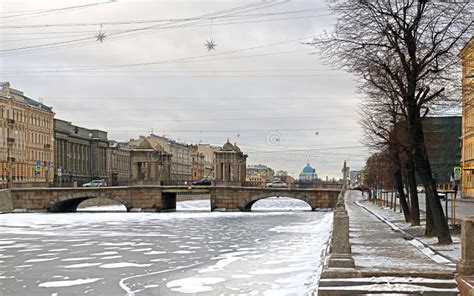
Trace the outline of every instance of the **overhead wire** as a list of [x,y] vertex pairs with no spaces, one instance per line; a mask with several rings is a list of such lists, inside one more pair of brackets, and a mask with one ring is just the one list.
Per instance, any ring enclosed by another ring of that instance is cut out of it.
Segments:
[[181,119],[177,118],[165,119],[133,120],[123,120],[125,119],[117,120],[109,120],[111,119],[103,120],[79,120],[75,122],[100,123],[116,123],[120,122],[135,123],[163,122],[203,122],[226,121],[234,121],[269,120],[295,119],[311,119],[332,118],[336,118],[347,117],[347,115],[325,115],[323,116],[298,116],[276,117],[253,117],[245,118],[217,118],[195,119]]
[[23,25],[16,25],[4,26],[0,27],[0,30],[7,29],[19,29],[32,28],[36,29],[43,28],[66,27],[72,27],[95,26],[105,25],[109,26],[120,25],[120,26],[127,25],[131,25],[148,23],[167,22],[187,21],[202,20],[212,20],[217,22],[222,19],[248,18],[251,17],[265,17],[282,15],[293,14],[298,14],[307,12],[312,11],[325,11],[330,10],[325,8],[312,8],[310,9],[266,13],[250,14],[227,15],[221,16],[180,18],[176,18],[145,20],[112,21],[95,22],[89,23],[67,23]]
[[[96,65],[66,66],[69,69],[63,70],[58,70],[38,71],[41,73],[64,72],[70,72],[70,69],[78,69],[75,71],[87,71],[107,69],[117,69],[141,66],[147,66],[164,64],[193,62],[193,60],[204,61],[230,59],[235,59],[281,54],[300,52],[309,52],[309,49],[276,52],[274,53],[267,53],[244,56],[242,56],[216,58],[214,57],[225,55],[270,47],[291,43],[308,39],[308,36],[283,41],[243,48],[216,53],[209,55],[201,55],[179,58],[157,61],[153,61],[136,63],[132,63],[109,65]],[[29,73],[35,73],[30,71]]]
[[[31,52],[31,49],[39,50],[45,48],[49,48],[54,49],[61,45],[78,45],[79,43],[86,44],[95,43],[96,41],[86,41],[92,38],[79,38],[71,40],[58,42],[54,42],[36,45],[13,48],[0,50],[0,53],[11,53],[13,52],[18,53]],[[283,4],[283,2],[277,2],[279,1],[268,4],[264,2],[259,2],[236,7],[202,15],[197,18],[202,17],[218,16],[224,14],[234,14],[243,12],[251,10],[266,8],[277,5]],[[117,32],[109,34],[108,37],[109,40],[114,40],[120,37],[129,37],[134,36],[141,33],[139,31],[148,31],[154,29],[163,29],[172,28],[174,23],[179,23],[174,25],[174,27],[182,25],[182,21],[178,21],[174,22],[169,22],[170,27],[162,27],[167,25],[166,23],[163,25],[155,25],[132,29],[124,30]],[[202,22],[200,20],[196,22]],[[185,24],[188,21],[184,21]],[[114,38],[117,34],[118,36]]]
[[[5,19],[10,19],[5,21],[0,22],[0,26],[1,25],[15,21],[25,20],[28,19],[41,17],[47,15],[55,14],[71,10],[81,9],[117,2],[114,0],[110,0],[103,2],[98,2],[86,4],[71,6],[52,9],[48,9],[30,12],[11,15],[1,16],[0,14],[0,20]],[[20,18],[25,15],[27,17]]]
[[[139,109],[134,108],[118,109],[109,108],[105,109],[91,108],[61,108],[55,107],[56,110],[66,111],[89,112],[94,112],[92,113],[101,112],[140,112],[144,111],[149,112],[170,112],[201,111],[247,111],[249,107],[245,106],[246,107],[242,107],[212,108],[214,107],[197,108],[195,107],[187,109],[170,109],[166,108],[160,109],[153,109],[149,108]],[[267,107],[260,107],[252,106],[251,109],[254,110],[264,110],[273,112],[278,110],[283,111],[301,111],[301,108],[296,108],[288,106],[284,108]],[[326,108],[332,109],[349,108],[353,108],[353,106],[342,106],[339,105],[335,106],[323,106]],[[312,107],[302,106],[304,111],[311,110],[320,110],[321,106],[316,107]]]

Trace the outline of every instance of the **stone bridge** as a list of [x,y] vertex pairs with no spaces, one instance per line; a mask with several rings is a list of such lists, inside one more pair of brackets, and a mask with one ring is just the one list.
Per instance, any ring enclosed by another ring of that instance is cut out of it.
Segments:
[[256,201],[270,197],[288,197],[298,199],[304,201],[310,206],[313,211],[320,208],[335,208],[340,190],[338,189],[303,189],[281,188],[242,187],[236,187],[212,187],[210,192],[211,200],[211,211],[218,209],[250,211],[252,206]]
[[145,186],[106,187],[98,188],[24,188],[12,189],[8,192],[3,192],[1,197],[5,202],[0,204],[10,205],[10,209],[4,209],[0,208],[0,212],[12,210],[63,212],[75,212],[79,204],[86,200],[96,198],[108,198],[124,205],[128,211],[134,210],[141,211],[171,211],[176,209],[176,196],[180,194],[210,194],[211,210],[219,209],[249,211],[254,203],[258,200],[276,196],[289,197],[302,200],[308,203],[313,211],[318,208],[334,208],[336,204],[339,190],[335,189],[280,189],[268,188],[234,187],[194,186],[190,188],[186,186]]

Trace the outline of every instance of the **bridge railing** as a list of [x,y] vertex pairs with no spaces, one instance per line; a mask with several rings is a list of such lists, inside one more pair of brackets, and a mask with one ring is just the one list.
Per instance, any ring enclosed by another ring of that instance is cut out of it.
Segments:
[[265,187],[266,185],[266,183],[265,182],[255,181],[245,181],[247,182],[243,182],[242,185],[244,187]]

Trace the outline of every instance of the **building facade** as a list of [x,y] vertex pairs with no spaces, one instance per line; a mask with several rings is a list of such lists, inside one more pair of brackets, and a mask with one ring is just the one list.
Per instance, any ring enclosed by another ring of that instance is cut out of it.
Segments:
[[53,132],[53,121],[54,115],[52,108],[29,98],[22,92],[11,88],[8,82],[0,83],[0,166],[1,172],[0,187],[13,187],[48,186],[53,177],[53,161],[54,157]]
[[246,178],[246,186],[257,187],[265,187],[267,183],[265,178],[259,175],[247,175]]
[[209,144],[198,144],[197,147],[197,152],[198,152],[204,155],[204,170],[205,170],[204,174],[206,179],[213,180],[215,179],[215,173],[214,169],[215,165],[215,152],[220,150],[220,147],[211,145]]
[[192,146],[192,180],[200,180],[205,178],[206,177],[205,170],[205,157],[203,153],[198,152],[197,146]]
[[109,141],[109,145],[107,151],[107,162],[108,182],[110,186],[123,186],[128,185],[131,178],[131,150],[127,144],[123,143],[119,143],[115,141]]
[[448,184],[452,183],[451,179],[453,175],[454,168],[460,166],[461,158],[461,128],[462,120],[461,116],[444,116],[442,117],[425,117],[422,121],[425,143],[433,176],[436,180],[438,184]]
[[362,171],[358,170],[359,171],[351,170],[349,174],[350,185],[353,186],[351,185],[361,184],[362,182]]
[[267,183],[272,182],[273,182],[275,175],[275,173],[273,169],[267,166],[260,164],[256,164],[258,165],[248,165],[246,169],[246,172],[247,176],[259,176],[263,178]]
[[224,184],[240,186],[242,183],[246,181],[246,160],[248,156],[241,152],[240,148],[235,144],[231,144],[228,140],[223,146],[220,150],[215,152],[215,169],[216,176],[215,180],[216,184]]
[[93,130],[73,125],[73,123],[58,119],[54,119],[54,124],[55,156],[55,185],[60,186],[79,186],[94,179],[101,179],[107,181],[109,176],[107,163],[108,155],[107,151],[109,145],[107,137],[107,132],[99,130]]
[[295,179],[290,175],[289,175],[287,171],[286,171],[281,170],[276,173],[275,179],[277,179],[287,184],[289,188],[290,187],[293,187],[294,183],[295,183]]
[[462,183],[462,198],[474,198],[474,36],[465,46],[460,53],[459,56],[462,62],[462,100],[463,104],[462,117]]
[[[159,149],[162,149],[169,154],[172,155],[170,177],[169,182],[183,183],[192,180],[192,165],[193,167],[192,149],[191,145],[180,143],[167,138],[152,134],[145,137],[152,147],[159,147]],[[129,145],[136,145],[136,142],[141,140],[141,136],[139,140],[130,140]]]

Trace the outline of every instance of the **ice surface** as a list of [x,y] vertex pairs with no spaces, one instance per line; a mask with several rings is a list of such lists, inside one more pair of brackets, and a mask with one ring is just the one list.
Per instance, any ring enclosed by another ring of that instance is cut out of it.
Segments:
[[[33,213],[0,215],[0,232],[2,236],[0,248],[4,269],[12,271],[1,276],[15,276],[15,279],[5,279],[0,286],[0,295],[12,295],[23,285],[27,295],[43,283],[42,289],[50,295],[55,292],[55,285],[61,286],[61,295],[83,294],[104,295],[177,295],[205,290],[202,295],[270,295],[277,290],[286,292],[290,295],[310,295],[313,290],[322,250],[326,248],[332,213],[301,211],[302,207],[296,207],[290,212],[255,211],[250,213],[232,212],[215,213],[202,210],[202,201],[193,201],[185,212],[164,213],[77,213],[59,214]],[[285,198],[269,199],[273,204],[264,205],[268,209],[278,208],[275,203],[284,206]],[[40,263],[24,264],[27,260],[48,259],[57,259]],[[102,279],[100,284],[92,285],[87,280]],[[28,252],[33,249],[42,249],[42,252]],[[205,279],[220,279],[216,283]],[[78,286],[68,289],[67,287],[74,284]]]
[[100,256],[115,255],[119,253],[115,251],[106,251],[108,252],[104,252],[91,254],[93,256]]
[[108,260],[113,259],[122,258],[122,256],[120,255],[116,255],[118,256],[109,256],[101,257],[100,259],[104,260]]
[[76,268],[80,268],[96,266],[103,264],[101,263],[78,263],[80,264],[76,264],[65,266],[64,267],[64,268],[69,269]]
[[188,277],[190,278],[185,278],[178,280],[171,281],[167,283],[167,287],[173,291],[177,291],[182,293],[191,294],[203,292],[209,292],[213,290],[210,285],[220,283],[226,280],[222,278],[208,278]]

